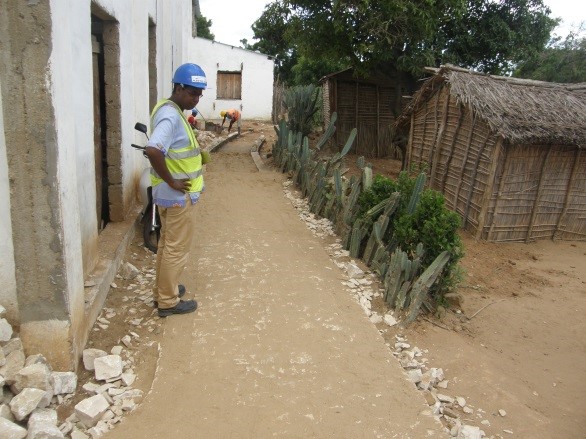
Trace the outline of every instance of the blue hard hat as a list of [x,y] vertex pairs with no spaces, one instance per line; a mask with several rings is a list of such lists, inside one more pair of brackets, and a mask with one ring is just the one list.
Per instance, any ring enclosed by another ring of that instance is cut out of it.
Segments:
[[183,64],[177,68],[174,74],[172,82],[175,84],[180,84],[197,88],[204,89],[206,88],[207,84],[206,76],[203,70],[198,65],[191,63]]
[[193,116],[197,116],[198,112],[199,111],[195,108],[193,108],[191,112]]

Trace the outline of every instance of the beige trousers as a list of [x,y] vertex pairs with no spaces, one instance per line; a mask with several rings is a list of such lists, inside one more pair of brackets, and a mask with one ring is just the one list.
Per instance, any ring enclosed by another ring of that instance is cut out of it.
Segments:
[[158,206],[161,223],[161,233],[158,245],[156,264],[156,281],[154,294],[160,308],[165,309],[175,307],[179,301],[178,294],[179,279],[189,256],[195,225],[195,207],[188,198],[185,207],[174,207],[166,208]]

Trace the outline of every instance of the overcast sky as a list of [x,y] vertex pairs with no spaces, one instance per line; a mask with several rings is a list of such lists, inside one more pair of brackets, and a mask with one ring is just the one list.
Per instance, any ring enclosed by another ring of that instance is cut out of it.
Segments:
[[[266,0],[200,0],[201,14],[212,21],[211,31],[215,36],[215,41],[235,46],[241,46],[240,40],[246,38],[251,44],[253,40],[253,33],[250,26],[261,16],[266,4],[271,3]],[[582,21],[586,21],[586,0],[545,0],[544,3],[550,7],[553,17],[561,17],[565,23],[561,29],[556,30],[557,34],[566,35],[571,24],[578,24]]]

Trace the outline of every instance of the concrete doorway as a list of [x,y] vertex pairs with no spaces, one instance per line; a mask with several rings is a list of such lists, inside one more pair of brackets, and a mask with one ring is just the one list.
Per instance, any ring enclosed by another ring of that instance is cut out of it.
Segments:
[[94,144],[95,166],[96,200],[96,213],[97,217],[98,233],[101,232],[106,225],[110,220],[109,212],[107,162],[107,156],[106,152],[107,148],[106,136],[107,130],[105,112],[104,70],[103,29],[102,21],[92,14],[92,59],[93,81],[93,90]]
[[148,38],[148,58],[149,80],[149,112],[153,109],[157,101],[157,80],[156,57],[157,53],[156,40],[156,26],[151,17],[149,17]]
[[92,3],[91,12],[92,61],[93,65],[94,123],[94,139],[96,194],[96,210],[98,229],[99,234],[110,221],[123,221],[124,215],[122,188],[121,145],[120,62],[119,23],[94,3]]

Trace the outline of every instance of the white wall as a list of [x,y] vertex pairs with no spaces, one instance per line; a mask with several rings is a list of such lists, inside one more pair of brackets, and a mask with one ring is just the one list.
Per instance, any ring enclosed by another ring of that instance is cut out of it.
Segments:
[[[61,202],[60,208],[63,225],[62,236],[65,252],[65,263],[67,267],[69,308],[73,316],[83,310],[83,286],[82,245],[90,246],[97,242],[96,193],[95,185],[92,54],[91,41],[91,0],[69,2],[51,0],[52,24],[52,51],[47,79],[55,113],[58,151],[58,174]],[[149,105],[148,27],[150,15],[157,26],[157,40],[158,93],[160,98],[170,92],[170,85],[173,66],[181,64],[186,58],[187,48],[186,39],[191,37],[191,0],[168,0],[164,2],[132,0],[95,0],[96,4],[119,22],[120,65],[121,143],[122,183],[124,195],[133,195],[141,172],[148,164],[142,155],[130,147],[131,143],[144,143],[144,136],[133,129],[136,121],[148,123],[150,110]],[[10,234],[10,221],[2,221],[1,233]],[[0,191],[6,191],[6,178],[0,174]],[[3,257],[1,275],[10,270]],[[7,247],[1,254],[12,254]],[[97,248],[92,251],[97,259]],[[8,239],[1,242],[12,242]],[[11,290],[3,287],[3,291]]]
[[14,251],[12,238],[10,192],[8,176],[8,170],[5,141],[1,87],[0,88],[0,200],[4,200],[0,212],[0,303],[7,311],[7,316],[12,323],[18,321],[18,308],[16,294],[16,285],[15,272]]
[[[274,61],[265,55],[199,37],[191,39],[189,62],[199,64],[206,74],[208,86],[197,107],[205,119],[219,119],[221,110],[233,108],[241,110],[243,119],[266,120],[271,120],[273,88],[273,77]],[[216,93],[217,71],[240,71],[242,65],[242,100],[216,99]]]
[[[55,116],[57,181],[53,182],[59,189],[60,206],[55,206],[58,210],[62,229],[58,231],[62,242],[64,262],[67,268],[66,295],[69,311],[77,310],[77,314],[83,311],[83,280],[82,241],[84,234],[94,241],[97,233],[95,210],[95,183],[92,172],[86,172],[94,169],[93,148],[93,127],[92,86],[91,81],[83,80],[91,74],[91,49],[78,40],[77,35],[90,32],[89,17],[89,3],[79,2],[68,4],[55,0],[51,0],[51,8],[53,23],[59,23],[52,33],[52,48],[49,71],[47,75],[48,89],[51,95]],[[82,223],[79,216],[86,213]],[[86,20],[79,19],[84,15],[88,16]]]
[[[135,195],[139,176],[148,163],[140,153],[130,147],[131,143],[145,142],[143,136],[134,130],[135,121],[149,122],[149,15],[156,24],[157,44],[157,90],[159,98],[170,96],[173,70],[188,60],[192,26],[192,0],[49,0],[51,26],[50,41],[38,41],[50,50],[48,65],[42,69],[45,89],[49,95],[54,122],[46,132],[43,141],[46,148],[46,166],[52,169],[48,183],[57,190],[58,200],[50,205],[52,217],[59,219],[53,223],[57,229],[50,232],[60,241],[58,249],[63,249],[62,259],[57,262],[63,264],[63,270],[57,270],[60,277],[64,272],[65,280],[55,284],[55,293],[64,295],[71,323],[52,319],[60,329],[52,336],[63,343],[63,352],[67,351],[69,338],[76,337],[85,313],[84,278],[84,257],[98,259],[98,241],[96,209],[95,160],[94,156],[93,77],[91,33],[91,8],[94,3],[118,23],[120,82],[119,95],[120,109],[110,107],[108,111],[119,111],[120,126],[108,127],[113,130],[119,130],[120,144],[109,144],[107,148],[119,148],[123,198],[128,199]],[[15,268],[15,249],[21,249],[13,241],[9,177],[2,97],[0,94],[0,200],[4,201],[0,214],[0,304],[7,308],[12,323],[19,324],[19,314],[24,315],[28,310],[18,303]],[[30,319],[26,322],[30,340],[43,340],[43,320]],[[29,2],[31,8],[40,2]],[[32,333],[40,330],[40,337]],[[25,119],[27,114],[17,115]],[[20,35],[9,35],[11,39]]]

